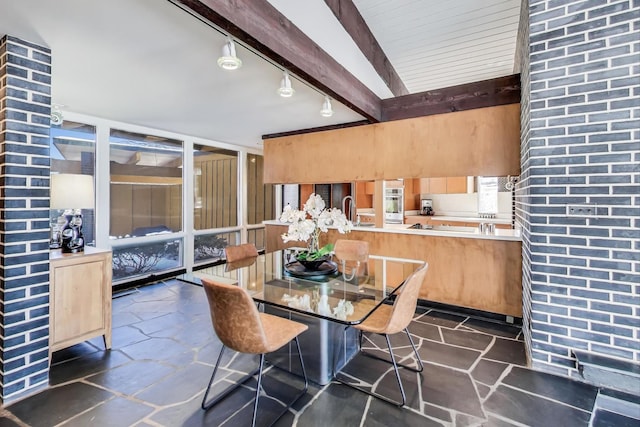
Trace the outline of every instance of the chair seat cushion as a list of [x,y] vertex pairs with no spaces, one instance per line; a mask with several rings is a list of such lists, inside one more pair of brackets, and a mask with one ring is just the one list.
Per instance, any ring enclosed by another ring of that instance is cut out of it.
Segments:
[[272,352],[280,348],[308,329],[307,325],[277,316],[261,312],[260,315],[267,342],[267,347],[264,352],[267,353]]
[[386,304],[381,304],[365,321],[359,324],[352,326],[355,328],[364,332],[381,333],[387,333],[386,329],[393,309],[393,306]]

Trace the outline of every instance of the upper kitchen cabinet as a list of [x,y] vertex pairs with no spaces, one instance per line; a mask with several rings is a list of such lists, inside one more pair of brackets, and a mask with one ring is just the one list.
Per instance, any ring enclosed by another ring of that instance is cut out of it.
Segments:
[[325,182],[330,183],[365,180],[384,180],[402,178],[520,175],[520,104],[505,105],[368,125],[268,139],[264,140],[265,183],[302,183]]
[[467,177],[461,177],[442,177],[422,178],[414,180],[414,188],[418,189],[417,194],[444,194],[467,193]]
[[381,175],[375,168],[377,154],[381,151],[374,137],[374,127],[370,125],[352,127],[269,139],[264,140],[264,157],[265,161],[264,178],[265,183],[283,184],[288,183],[336,183],[356,181],[382,179],[375,175]]
[[356,193],[356,204],[357,208],[373,208],[373,198],[375,190],[375,181],[355,181]]
[[376,126],[376,137],[383,151],[379,155],[381,167],[387,177],[444,177],[520,175],[520,111],[519,104],[506,105],[383,123]]

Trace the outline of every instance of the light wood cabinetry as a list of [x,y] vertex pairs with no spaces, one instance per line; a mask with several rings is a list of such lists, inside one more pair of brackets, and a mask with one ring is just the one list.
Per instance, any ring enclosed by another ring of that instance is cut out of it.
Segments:
[[419,194],[444,194],[467,193],[467,177],[461,177],[442,177],[422,178],[414,180],[414,187],[416,186],[416,180],[419,189]]
[[373,195],[375,191],[375,181],[368,181],[364,183],[365,187],[365,194],[369,195]]
[[84,253],[64,254],[59,250],[50,251],[50,329],[49,336],[50,353],[98,336],[103,335],[105,348],[111,348],[112,300],[112,256],[111,251],[85,247]]
[[447,177],[447,187],[446,191],[448,194],[463,193],[467,193],[467,177]]
[[[264,154],[265,162],[264,183],[304,183],[323,182],[327,183],[405,178],[455,177],[466,176],[503,176],[520,174],[520,104],[505,105],[368,125],[268,139],[264,140]],[[331,158],[331,168],[318,159]]]
[[438,177],[436,178],[429,178],[429,184],[430,194],[447,194],[447,178],[443,177]]

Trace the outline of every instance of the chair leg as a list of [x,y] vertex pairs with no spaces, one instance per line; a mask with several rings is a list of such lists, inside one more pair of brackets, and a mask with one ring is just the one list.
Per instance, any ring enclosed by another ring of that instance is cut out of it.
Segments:
[[[416,348],[410,335],[409,334],[408,329],[404,328],[409,340],[420,367],[417,369],[405,364],[397,363],[398,366],[404,368],[413,372],[423,372],[423,365]],[[388,363],[392,363],[390,360],[383,358],[360,349],[360,353],[363,355],[374,359],[383,361]],[[390,349],[390,353],[392,354]]]
[[[302,359],[302,353],[300,350],[300,344],[298,341],[298,337],[295,337],[296,347],[298,351],[298,357],[300,360],[300,366],[302,369],[302,376],[304,379],[304,385],[303,389],[299,391],[287,406],[285,406],[275,419],[268,425],[270,427],[284,415],[291,407],[295,403],[306,393],[309,388],[309,380],[307,377],[307,372],[304,366],[304,362]],[[285,369],[279,367],[273,364],[272,367],[283,371],[290,372]],[[254,409],[254,423],[255,421],[255,411],[257,407],[257,404],[255,404]],[[258,392],[256,392],[256,403],[258,400]],[[260,387],[260,380],[258,380],[258,387]]]
[[292,404],[296,401],[303,395],[307,392],[308,388],[308,379],[302,356],[300,347],[298,339],[296,336],[295,341],[299,357],[299,359],[303,375],[304,381],[304,388],[302,392],[295,399],[292,403]]
[[395,358],[388,335],[384,334],[390,354],[393,365],[396,378],[401,394],[402,398],[401,404],[392,400],[388,399],[383,399],[390,403],[395,404],[399,406],[404,406],[406,402],[406,398],[404,390],[400,376],[398,368],[398,364],[396,362]]
[[206,404],[206,401],[222,358],[223,353],[226,347],[223,345],[220,352],[213,372],[208,384],[200,407],[204,410],[208,410],[213,406],[220,401],[230,393],[239,387],[254,376],[258,371],[257,369],[250,373],[241,380],[214,399],[210,402]]
[[422,372],[424,368],[423,362],[422,361],[418,353],[414,343],[408,330],[408,328],[405,328],[405,332],[409,340],[415,355],[417,361],[420,367],[417,371],[416,369],[415,372]]
[[[365,356],[393,364],[395,377],[401,394],[402,400],[398,402],[387,397],[352,384],[342,379],[337,375],[340,373],[335,371],[335,363],[334,366],[334,379],[340,383],[394,405],[401,407],[406,404],[406,396],[399,372],[399,367],[402,367],[414,372],[423,372],[423,364],[418,354],[412,339],[409,334],[408,330],[405,327],[405,332],[406,332],[418,361],[420,368],[416,369],[396,362],[395,356],[390,341],[388,334],[380,334],[385,337],[391,360],[388,360],[366,352],[360,349],[360,353]],[[360,331],[360,345],[361,347],[362,332]]]
[[263,374],[264,358],[265,358],[264,354],[261,354],[260,357],[259,371],[257,383],[255,400],[254,405],[252,420],[252,427],[255,427],[255,424],[257,413],[259,398],[261,386],[262,374]]

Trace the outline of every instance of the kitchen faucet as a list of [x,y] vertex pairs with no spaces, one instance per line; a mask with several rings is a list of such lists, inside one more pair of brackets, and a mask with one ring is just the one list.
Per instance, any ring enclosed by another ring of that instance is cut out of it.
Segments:
[[[357,208],[354,202],[354,200],[352,196],[348,195],[349,196],[345,196],[342,200],[342,210],[345,215],[347,219],[353,222],[353,216],[357,216],[357,221],[354,225],[359,225],[360,221],[360,219],[359,215],[357,215]],[[350,202],[349,209],[348,213],[346,209],[348,199]]]

